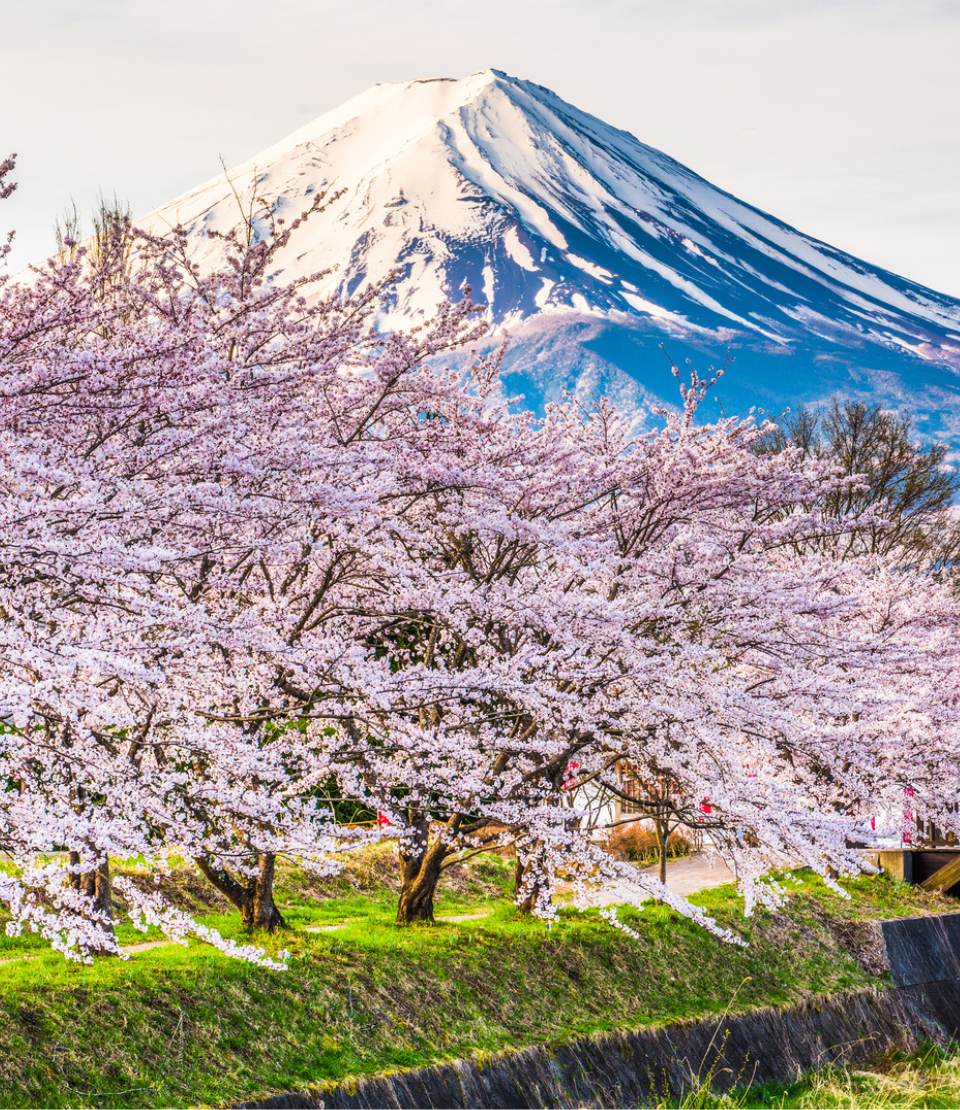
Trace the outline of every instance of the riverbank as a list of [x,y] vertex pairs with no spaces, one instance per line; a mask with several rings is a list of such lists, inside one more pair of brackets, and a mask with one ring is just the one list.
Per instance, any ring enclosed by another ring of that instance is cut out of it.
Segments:
[[960,1031],[960,981],[939,984],[935,997],[924,991],[863,989],[834,995],[815,996],[795,1007],[769,1008],[627,1032],[610,1033],[559,1044],[455,1061],[448,1064],[356,1080],[348,1084],[320,1086],[243,1104],[235,1110],[393,1110],[414,1107],[475,1108],[526,1107],[530,1110],[577,1110],[582,1107],[648,1107],[722,1105],[764,1106],[767,1098],[790,1090],[773,1084],[808,1084],[811,1091],[826,1087],[824,1064],[850,1076],[855,1068],[868,1068],[905,1051],[917,1056],[932,1039],[942,1050],[952,1048]]
[[[5,1062],[0,1097],[3,1106],[158,1106],[239,1103],[294,1090],[517,1049],[740,1010],[797,1004],[812,996],[885,985],[876,921],[886,917],[942,912],[956,903],[878,878],[846,884],[854,897],[844,900],[807,875],[795,889],[789,908],[745,918],[731,887],[702,892],[695,900],[749,943],[730,946],[659,906],[625,916],[640,939],[614,932],[597,914],[564,910],[554,928],[516,917],[509,899],[509,867],[501,861],[489,865],[482,884],[440,905],[457,917],[490,908],[489,916],[410,929],[394,926],[390,882],[370,882],[365,890],[321,899],[319,892],[281,891],[285,914],[300,928],[268,941],[266,946],[291,950],[289,971],[272,972],[229,961],[205,945],[169,946],[144,951],[128,962],[105,961],[84,969],[45,953],[0,967],[0,1053]],[[206,921],[240,936],[229,915],[213,913]],[[337,930],[308,932],[318,913]]]

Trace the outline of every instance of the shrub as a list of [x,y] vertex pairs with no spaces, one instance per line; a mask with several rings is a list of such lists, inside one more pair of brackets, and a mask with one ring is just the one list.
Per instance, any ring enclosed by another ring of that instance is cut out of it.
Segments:
[[[638,821],[615,828],[608,837],[606,845],[609,850],[637,864],[646,865],[656,863],[659,857],[657,839],[653,828]],[[682,832],[677,830],[670,833],[667,843],[667,859],[674,859],[689,855],[694,851],[694,843]]]

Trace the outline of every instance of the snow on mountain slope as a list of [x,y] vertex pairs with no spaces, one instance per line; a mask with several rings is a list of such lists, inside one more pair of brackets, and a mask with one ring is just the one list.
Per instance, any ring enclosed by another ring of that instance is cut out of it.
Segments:
[[[758,403],[770,408],[845,392],[914,407],[931,431],[959,438],[960,302],[859,261],[737,200],[657,150],[573,107],[543,87],[491,70],[460,80],[441,79],[375,86],[228,173],[239,193],[254,187],[276,216],[293,219],[322,191],[343,193],[300,228],[281,265],[292,277],[332,267],[320,290],[347,293],[399,269],[388,323],[419,316],[469,283],[498,326],[511,332],[510,370],[534,401],[565,389],[611,392],[628,401],[646,393],[674,398],[668,364],[657,348],[662,342],[676,359],[691,356],[700,369],[730,348],[737,360],[723,387],[728,411]],[[181,222],[195,232],[233,227],[240,217],[231,185],[222,174],[141,221],[155,227]],[[198,256],[217,249],[215,242],[196,236]]]

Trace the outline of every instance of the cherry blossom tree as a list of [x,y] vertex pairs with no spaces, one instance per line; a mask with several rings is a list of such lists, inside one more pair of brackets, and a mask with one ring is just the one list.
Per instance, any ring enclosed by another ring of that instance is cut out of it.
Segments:
[[[76,756],[73,814],[106,827],[107,808],[123,797],[130,808],[111,817],[136,845],[87,837],[88,868],[102,869],[109,853],[145,851],[144,837],[185,850],[238,907],[246,924],[271,928],[281,923],[271,892],[275,854],[283,850],[319,859],[345,838],[314,794],[331,773],[330,754],[355,744],[356,704],[368,704],[391,677],[390,663],[379,660],[375,631],[384,627],[383,597],[405,578],[416,593],[398,500],[421,497],[434,479],[411,480],[418,467],[440,471],[441,460],[428,458],[424,432],[440,425],[433,415],[463,388],[463,375],[431,368],[426,360],[475,334],[470,303],[442,308],[430,326],[406,336],[379,336],[367,327],[378,289],[353,302],[306,304],[301,287],[270,284],[268,266],[288,231],[265,243],[226,237],[225,267],[203,275],[190,265],[180,229],[163,240],[138,235],[132,252],[123,226],[124,250],[102,251],[95,266],[78,249],[11,291],[4,307],[8,329],[6,415],[12,465],[37,470],[35,456],[46,451],[46,471],[32,477],[30,510],[60,546],[54,570],[33,581],[36,598],[28,603],[23,579],[12,583],[11,606],[29,604],[32,657],[15,692],[21,738],[42,728]],[[50,655],[50,621],[34,619],[38,604],[54,611],[63,636],[55,645],[72,656],[69,696],[61,684],[39,703],[40,678],[61,661]],[[80,646],[92,625],[98,638],[97,668]],[[26,845],[77,842],[34,830]],[[38,561],[33,549],[20,557],[33,575]],[[104,559],[110,544],[122,549],[123,559]],[[320,721],[310,733],[289,725]],[[31,782],[41,792],[46,767]],[[94,793],[85,780],[108,785]]]
[[[672,780],[688,798],[710,798],[712,836],[740,873],[750,898],[763,891],[754,881],[772,867],[803,862],[821,871],[855,872],[863,862],[851,845],[871,839],[861,801],[870,798],[874,807],[926,757],[907,738],[922,723],[924,739],[947,756],[957,742],[951,721],[952,665],[943,647],[954,618],[950,601],[933,583],[874,558],[843,558],[851,545],[826,542],[876,524],[881,514],[831,515],[821,508],[830,490],[851,483],[794,451],[753,461],[753,445],[770,430],[744,420],[699,427],[692,419],[703,393],[693,384],[682,417],[668,417],[665,430],[626,451],[614,425],[598,420],[597,450],[614,450],[633,474],[602,508],[621,559],[610,587],[635,614],[630,651],[661,660],[668,649],[674,663],[662,675],[665,685],[635,686],[632,705],[623,699],[642,663],[624,664],[616,726],[610,747],[625,764]],[[601,770],[597,782],[611,795],[619,788],[613,776]]]
[[[22,867],[0,890],[18,925],[42,929],[64,952],[116,951],[108,902],[110,857],[141,855],[160,866],[172,849],[187,854],[256,929],[283,925],[272,891],[277,857],[290,855],[320,871],[336,869],[338,854],[382,836],[397,837],[402,870],[398,922],[429,920],[442,870],[474,852],[514,842],[520,863],[519,900],[549,918],[551,881],[572,876],[582,902],[611,887],[654,894],[711,928],[702,913],[590,842],[579,797],[616,795],[622,765],[671,779],[690,798],[710,797],[716,843],[738,869],[748,899],[777,895],[759,880],[773,868],[799,863],[849,873],[862,865],[852,842],[864,836],[864,800],[891,796],[895,774],[920,783],[930,749],[942,771],[956,755],[954,602],[945,590],[871,555],[842,559],[827,538],[853,534],[878,514],[840,515],[824,495],[850,481],[799,450],[756,451],[771,429],[750,419],[696,423],[705,388],[696,378],[654,431],[635,432],[635,415],[569,401],[535,418],[503,398],[496,358],[451,367],[447,358],[481,334],[469,297],[403,334],[375,327],[382,287],[341,302],[308,298],[309,279],[286,284],[275,271],[294,222],[260,238],[249,220],[235,234],[215,236],[222,262],[195,265],[184,229],[149,237],[118,221],[116,249],[73,250],[0,291],[0,510],[5,516],[0,560],[3,844]],[[229,948],[156,898],[120,884],[133,909],[179,938],[190,930]],[[337,798],[385,814],[391,823],[361,833],[342,827],[328,801],[332,782]],[[931,782],[931,806],[951,794]]]
[[[166,243],[138,237],[133,265],[115,266],[121,252],[107,252],[92,266],[82,249],[3,289],[0,356],[7,523],[3,601],[7,616],[3,692],[11,724],[4,753],[8,809],[4,840],[23,867],[23,878],[11,881],[9,901],[21,921],[47,929],[64,949],[115,950],[104,905],[92,906],[81,897],[93,873],[104,878],[110,854],[156,857],[173,845],[220,869],[253,857],[266,869],[277,844],[321,854],[340,840],[320,834],[329,815],[291,784],[290,749],[279,732],[265,745],[255,729],[228,727],[209,716],[211,705],[222,706],[223,687],[206,698],[195,679],[234,673],[208,660],[229,658],[268,627],[262,613],[205,607],[204,585],[264,528],[290,514],[281,488],[263,488],[270,471],[252,471],[248,444],[224,458],[223,448],[247,426],[289,452],[274,426],[279,410],[249,404],[279,384],[295,391],[290,366],[311,366],[308,353],[334,366],[357,344],[365,305],[327,306],[301,315],[297,288],[231,305],[229,283],[190,286],[176,266],[177,237]],[[287,359],[260,356],[253,388],[238,363],[239,338],[269,348],[277,320],[286,329]],[[64,845],[71,849],[70,869],[33,865],[34,854]],[[258,252],[252,249],[227,277],[242,287],[250,283]],[[273,902],[260,893],[240,907],[252,924]],[[241,698],[236,682],[226,692]]]

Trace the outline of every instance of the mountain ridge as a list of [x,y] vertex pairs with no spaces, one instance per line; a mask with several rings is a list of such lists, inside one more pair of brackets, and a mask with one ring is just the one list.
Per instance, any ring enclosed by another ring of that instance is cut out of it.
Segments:
[[[716,401],[730,410],[809,403],[840,394],[913,409],[926,433],[960,440],[960,302],[842,252],[739,200],[664,153],[572,106],[544,87],[490,69],[461,80],[440,78],[373,86],[229,172],[240,189],[253,182],[275,216],[297,216],[319,192],[344,191],[301,228],[280,261],[289,277],[332,267],[317,294],[350,294],[398,269],[383,326],[416,320],[469,283],[498,331],[512,336],[507,366],[513,384],[537,404],[566,390],[612,393],[626,404],[651,396],[675,401],[669,367],[656,348],[665,343],[677,359],[720,361],[728,348],[737,360]],[[240,218],[228,183],[222,175],[179,197],[145,220],[156,227],[181,221],[194,233],[198,259],[218,248],[199,232],[232,227]]]

